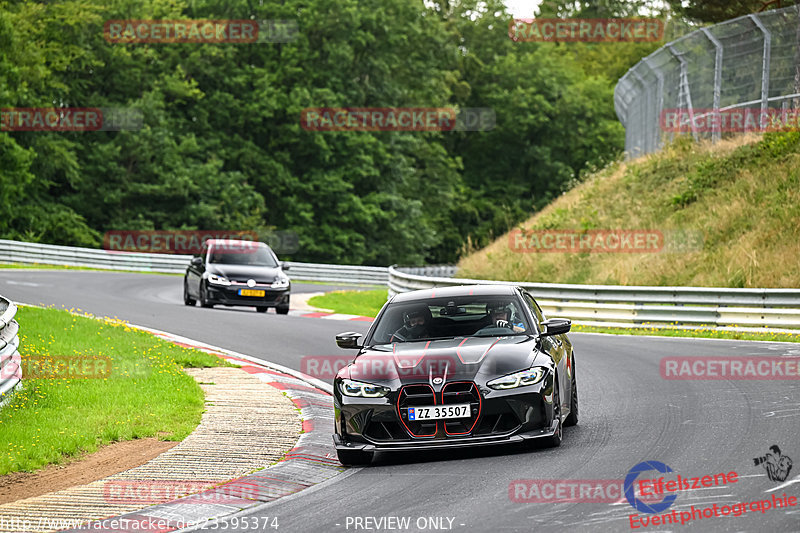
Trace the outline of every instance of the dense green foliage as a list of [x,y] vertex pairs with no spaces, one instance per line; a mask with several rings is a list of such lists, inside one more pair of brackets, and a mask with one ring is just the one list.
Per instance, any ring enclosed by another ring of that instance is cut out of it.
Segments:
[[[300,250],[287,259],[364,264],[447,262],[456,260],[467,241],[482,246],[549,202],[588,171],[617,158],[623,146],[623,130],[614,113],[612,93],[618,77],[659,44],[515,43],[508,36],[509,16],[501,1],[341,0],[286,0],[282,2],[252,2],[240,0],[70,0],[50,2],[0,0],[0,107],[137,107],[145,113],[141,130],[114,132],[0,132],[0,238],[100,247],[103,231],[126,229],[284,229],[299,233]],[[305,107],[375,107],[490,107],[497,113],[497,128],[488,132],[314,132],[301,129],[299,115]],[[292,19],[298,22],[297,40],[287,43],[244,44],[113,44],[103,39],[103,23],[110,19],[180,19]]]
[[[613,112],[612,89],[619,76],[661,43],[514,43],[507,36],[508,16],[501,1],[341,0],[297,0],[254,6],[249,2],[154,0],[150,2],[82,0],[45,3],[0,0],[0,104],[4,107],[134,107],[144,110],[144,127],[139,131],[78,133],[0,132],[0,238],[99,247],[103,231],[115,229],[286,229],[300,234],[300,249],[290,259],[375,264],[455,261],[466,243],[482,246],[543,206],[587,172],[614,159],[622,149],[622,129]],[[312,132],[301,129],[298,116],[305,107],[447,106],[493,108],[498,126],[490,132]],[[291,19],[299,22],[297,40],[282,44],[111,44],[102,37],[106,19]],[[667,15],[660,0],[544,0],[538,16],[595,17]],[[760,9],[762,0],[668,1],[684,17],[702,22],[717,21]]]
[[681,16],[701,22],[719,22],[768,9],[775,9],[781,7],[788,7],[795,4],[795,0],[667,0],[672,8]]

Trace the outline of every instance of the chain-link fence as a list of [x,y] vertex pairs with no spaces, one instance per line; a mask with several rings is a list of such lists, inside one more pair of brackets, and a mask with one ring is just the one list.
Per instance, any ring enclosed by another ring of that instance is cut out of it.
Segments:
[[729,134],[763,130],[778,124],[796,123],[796,113],[790,110],[791,99],[799,97],[800,77],[798,70],[800,63],[800,20],[797,6],[749,15],[695,31],[661,48],[635,65],[620,80],[615,89],[615,106],[618,117],[626,129],[626,151],[628,158],[654,152],[679,133],[690,133],[696,139],[709,138],[716,141]]

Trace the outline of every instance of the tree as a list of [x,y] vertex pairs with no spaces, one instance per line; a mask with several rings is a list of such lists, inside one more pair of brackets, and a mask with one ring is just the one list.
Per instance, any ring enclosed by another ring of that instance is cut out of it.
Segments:
[[[686,18],[699,22],[714,23],[720,22],[741,16],[762,11],[767,8],[772,9],[779,7],[775,1],[766,0],[668,0],[675,13]],[[787,7],[794,4],[795,0],[781,0],[781,7]]]

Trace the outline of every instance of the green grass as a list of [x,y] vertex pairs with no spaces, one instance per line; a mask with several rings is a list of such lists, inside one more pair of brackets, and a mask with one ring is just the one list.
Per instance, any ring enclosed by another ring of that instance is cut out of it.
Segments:
[[603,333],[619,335],[639,335],[673,337],[692,338],[702,338],[784,342],[800,342],[800,331],[796,334],[778,333],[768,333],[724,331],[719,331],[711,329],[700,329],[696,330],[684,329],[679,327],[659,328],[643,326],[636,328],[625,328],[585,326],[573,324],[571,332],[580,333]]
[[613,285],[742,287],[769,287],[792,288],[800,286],[800,172],[800,132],[770,132],[760,136],[739,136],[714,144],[693,142],[690,136],[683,136],[657,153],[632,161],[617,163],[592,176],[513,229],[542,231],[557,230],[653,230],[663,232],[664,248],[656,253],[551,253],[538,253],[532,237],[527,246],[519,246],[520,233],[508,234],[460,260],[457,277],[514,281]]
[[[177,346],[113,319],[98,320],[73,314],[64,310],[21,307],[16,317],[20,325],[21,352],[23,363],[23,387],[9,397],[7,404],[0,408],[0,476],[17,471],[31,471],[66,458],[96,451],[99,446],[113,442],[148,437],[177,441],[184,439],[199,424],[204,407],[204,395],[197,383],[180,369],[187,367],[228,366],[226,361],[200,351]],[[58,361],[62,357],[77,357],[76,361],[88,362],[89,368],[77,367],[81,379],[61,379],[44,372],[31,379],[39,365],[49,356]]]
[[388,292],[385,288],[376,290],[360,291],[335,291],[323,295],[311,297],[308,301],[309,305],[320,308],[332,310],[337,313],[349,314],[372,317],[376,316],[382,306],[386,303],[388,296]]

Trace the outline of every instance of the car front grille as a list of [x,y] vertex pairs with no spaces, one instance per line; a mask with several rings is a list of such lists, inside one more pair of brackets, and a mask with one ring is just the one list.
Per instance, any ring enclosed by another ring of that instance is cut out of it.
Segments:
[[465,435],[471,433],[478,419],[480,418],[482,402],[480,394],[476,386],[473,382],[452,382],[445,385],[442,391],[441,403],[444,405],[470,403],[470,417],[444,421],[444,427],[447,435]]
[[410,434],[415,437],[435,437],[437,430],[437,424],[435,420],[431,421],[409,421],[407,407],[428,406],[437,404],[433,388],[427,384],[419,384],[417,385],[407,385],[402,387],[399,393],[397,402],[398,414],[402,422]]

